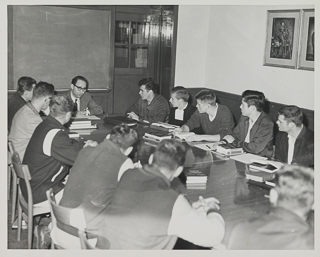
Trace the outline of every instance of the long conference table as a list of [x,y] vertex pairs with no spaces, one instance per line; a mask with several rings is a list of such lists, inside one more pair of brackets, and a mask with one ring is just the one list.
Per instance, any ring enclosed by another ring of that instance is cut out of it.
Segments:
[[[172,188],[182,193],[188,199],[191,204],[194,201],[198,200],[199,196],[208,197],[216,197],[220,202],[220,212],[224,219],[226,224],[226,233],[222,243],[227,244],[231,232],[235,225],[252,217],[260,216],[268,212],[270,205],[268,197],[269,191],[268,189],[248,184],[245,174],[248,169],[246,164],[233,160],[227,157],[222,158],[214,153],[197,148],[191,144],[187,152],[186,161],[184,165],[185,169],[194,168],[205,171],[209,174],[206,189],[196,190],[187,189],[182,175],[172,181]],[[146,164],[150,155],[154,150],[157,143],[144,140],[142,135],[150,130],[149,125],[145,124],[137,124],[136,129],[139,136],[139,140],[135,146],[133,152],[130,156],[134,162],[139,161],[143,164]],[[93,140],[99,143],[103,141],[106,136],[112,129],[115,125],[106,123],[102,120],[92,122],[97,124],[97,129],[85,135],[79,134],[85,140]]]

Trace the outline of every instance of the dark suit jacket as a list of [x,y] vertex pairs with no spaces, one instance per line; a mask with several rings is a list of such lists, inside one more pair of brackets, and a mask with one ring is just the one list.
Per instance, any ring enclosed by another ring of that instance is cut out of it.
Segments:
[[233,130],[232,135],[236,140],[238,146],[242,147],[245,152],[256,154],[263,156],[270,157],[272,156],[273,148],[273,141],[272,143],[273,135],[273,131],[274,123],[266,113],[262,112],[256,121],[251,129],[250,134],[250,143],[244,142],[246,137],[249,125],[249,117],[241,116],[238,124]]
[[[96,103],[89,92],[85,92],[80,98],[80,110],[78,111],[84,111],[87,107],[91,115],[99,115],[103,114],[103,110],[101,106]],[[71,90],[67,90],[69,91],[61,92],[61,94],[66,96],[70,98],[71,100]]]

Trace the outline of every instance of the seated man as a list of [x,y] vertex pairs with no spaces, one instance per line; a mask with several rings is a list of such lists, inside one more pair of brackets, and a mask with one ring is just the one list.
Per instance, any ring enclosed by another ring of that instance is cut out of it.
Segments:
[[265,97],[262,92],[250,90],[247,90],[242,93],[242,102],[240,106],[242,114],[239,121],[238,125],[234,128],[231,134],[224,137],[228,142],[242,148],[246,152],[268,157],[272,157],[273,147],[273,131],[274,123],[270,118],[263,110],[265,102]]
[[118,125],[113,128],[111,132],[104,141],[94,148],[88,147],[80,151],[70,173],[64,190],[63,197],[60,202],[60,205],[71,208],[82,207],[84,210],[87,222],[87,229],[93,230],[99,228],[100,224],[99,221],[93,221],[109,204],[114,191],[120,178],[125,171],[130,168],[134,168],[132,160],[127,157],[132,150],[132,146],[138,139],[136,131],[126,125]]
[[158,86],[152,78],[142,78],[138,84],[140,88],[139,95],[142,97],[138,101],[127,109],[126,114],[128,117],[139,121],[147,121],[151,123],[154,122],[164,122],[167,117],[169,113],[169,105],[166,99],[162,96],[156,93]]
[[216,97],[213,90],[204,89],[197,93],[195,97],[197,101],[197,106],[198,110],[193,113],[193,114],[186,124],[183,125],[180,130],[176,130],[177,133],[182,132],[188,132],[192,130],[201,126],[205,134],[206,135],[194,135],[187,138],[186,140],[191,141],[200,141],[204,140],[209,141],[219,141],[226,135],[230,134],[232,129],[234,125],[233,117],[230,111],[226,106],[216,103]]
[[9,136],[9,140],[12,142],[15,149],[18,153],[21,160],[23,160],[25,151],[32,135],[35,129],[42,121],[39,112],[42,110],[46,110],[49,105],[50,101],[54,94],[54,86],[46,82],[40,82],[33,88],[33,96],[31,102],[27,102],[15,115],[12,122],[12,125]]
[[168,123],[174,125],[181,126],[187,122],[190,118],[197,108],[190,103],[189,104],[190,95],[187,90],[183,87],[181,86],[176,86],[178,87],[174,87],[171,91],[171,97],[169,101],[172,105],[172,108],[170,108],[169,119]]
[[82,76],[77,76],[72,79],[71,84],[71,90],[61,93],[64,95],[68,96],[75,103],[73,111],[73,115],[75,116],[80,115],[101,115],[103,114],[103,110],[101,106],[96,103],[89,92],[86,92],[88,88],[89,84],[88,80]]
[[[191,206],[184,196],[173,190],[170,186],[170,182],[182,172],[186,153],[186,147],[179,142],[172,140],[162,140],[157,146],[156,150],[149,158],[149,165],[145,165],[141,168],[132,169],[125,172],[122,176],[114,193],[110,204],[105,211],[106,216],[100,230],[102,235],[110,241],[111,249],[172,249],[176,242],[178,237],[195,244],[208,247],[212,247],[221,243],[225,232],[225,225],[222,216],[216,212],[219,201],[213,197],[205,199],[201,198]],[[203,213],[200,214],[197,210]]]
[[296,106],[286,106],[279,110],[278,114],[279,114],[277,123],[279,128],[279,131],[276,137],[275,146],[275,159],[282,162],[290,164],[292,163],[296,163],[303,166],[312,167],[314,166],[314,132],[307,128],[303,124],[303,114],[300,108]]
[[232,232],[228,244],[228,249],[245,250],[301,250],[314,249],[314,232],[312,227],[307,222],[307,217],[313,207],[314,199],[314,171],[309,168],[300,167],[295,165],[285,165],[276,173],[275,184],[275,188],[270,190],[270,201],[273,207],[269,213],[261,217],[254,218],[237,225]]
[[[64,185],[63,182],[69,171],[69,167],[72,166],[80,149],[79,144],[76,140],[70,139],[66,130],[63,125],[68,122],[72,114],[73,104],[69,98],[61,95],[56,95],[52,97],[50,104],[50,114],[44,121],[37,126],[31,138],[27,147],[23,161],[23,163],[28,165],[30,172],[31,178],[30,182],[33,195],[33,204],[39,204],[43,202],[47,203],[46,191],[52,188],[58,203],[62,197]],[[26,198],[27,194],[25,183],[22,180],[21,185],[22,193]],[[88,145],[92,146],[96,146],[97,142],[87,141],[84,147]]]
[[10,98],[8,102],[8,129],[10,132],[13,117],[20,108],[25,105],[28,101],[32,99],[33,89],[36,83],[36,82],[33,78],[29,77],[21,77],[18,81],[18,87],[17,92],[13,94]]

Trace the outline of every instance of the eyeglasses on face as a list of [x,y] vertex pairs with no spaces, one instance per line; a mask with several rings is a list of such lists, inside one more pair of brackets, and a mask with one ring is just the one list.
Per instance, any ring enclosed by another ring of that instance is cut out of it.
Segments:
[[77,90],[81,92],[85,92],[87,90],[86,86],[85,88],[80,87],[76,85],[74,85],[77,89]]

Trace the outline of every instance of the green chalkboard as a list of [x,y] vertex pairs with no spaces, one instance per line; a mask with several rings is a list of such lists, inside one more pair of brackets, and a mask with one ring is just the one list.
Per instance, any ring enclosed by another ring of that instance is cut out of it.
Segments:
[[112,57],[110,52],[113,47],[110,39],[111,21],[111,11],[104,10],[81,9],[77,8],[56,6],[12,6],[12,77],[13,83],[8,84],[9,89],[16,89],[16,83],[20,76],[28,76],[32,77],[38,81],[45,81],[54,84],[56,89],[66,89],[70,87],[71,79],[77,75],[81,75],[87,78],[89,82],[89,89],[108,89],[112,88]]

